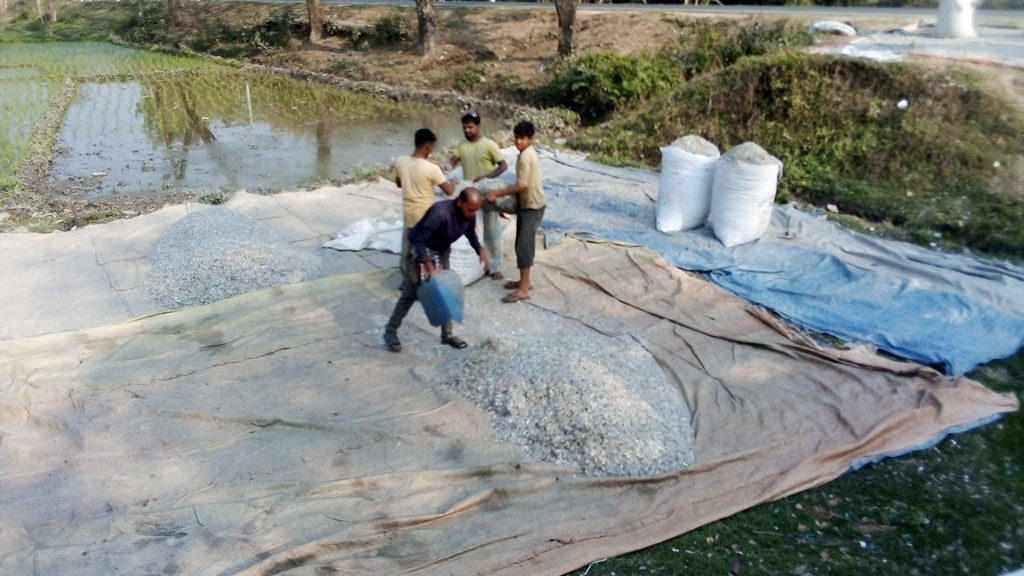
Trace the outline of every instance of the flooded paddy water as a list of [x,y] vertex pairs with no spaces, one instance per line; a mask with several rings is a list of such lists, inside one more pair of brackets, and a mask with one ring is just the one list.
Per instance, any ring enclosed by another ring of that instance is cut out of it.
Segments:
[[264,75],[206,72],[155,76],[132,82],[83,82],[60,130],[51,176],[56,183],[91,196],[130,193],[152,194],[172,190],[224,190],[275,191],[342,179],[359,169],[389,162],[394,156],[411,152],[414,130],[425,126],[435,130],[444,145],[462,137],[456,110],[440,111],[425,106],[396,103],[327,86]]
[[235,191],[266,192],[307,187],[348,178],[412,151],[414,130],[425,126],[436,131],[441,148],[462,139],[457,110],[397,102],[321,84],[267,74],[242,71],[206,61],[124,48],[100,43],[0,45],[0,117],[6,121],[0,133],[0,178],[13,174],[47,105],[68,77],[77,83],[77,91],[56,133],[52,166],[46,183],[50,188],[76,196],[95,199],[113,196],[149,197],[181,192]]

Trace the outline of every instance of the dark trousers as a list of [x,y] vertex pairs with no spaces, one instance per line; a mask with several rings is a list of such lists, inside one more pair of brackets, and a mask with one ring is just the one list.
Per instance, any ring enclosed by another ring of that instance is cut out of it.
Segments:
[[[404,284],[402,291],[391,316],[385,328],[385,336],[396,336],[402,322],[417,300],[417,291],[421,283],[418,263],[415,250],[411,248],[404,255],[400,268],[403,274]],[[441,338],[444,342],[453,335],[453,322],[449,321],[441,327]],[[436,255],[441,267],[446,270],[450,268],[449,261],[450,249]]]
[[517,259],[517,265],[519,269],[529,268],[533,266],[536,248],[536,236],[543,218],[546,206],[538,209],[522,209],[518,210],[515,244]]

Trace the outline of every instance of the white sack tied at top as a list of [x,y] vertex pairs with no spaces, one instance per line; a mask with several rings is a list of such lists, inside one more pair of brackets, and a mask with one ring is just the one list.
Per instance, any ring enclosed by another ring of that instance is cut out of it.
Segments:
[[697,228],[703,225],[710,213],[711,195],[716,166],[720,153],[716,145],[697,135],[688,135],[674,141],[670,146],[661,148],[662,158],[662,166],[659,184],[656,224],[658,230],[666,233]]
[[768,227],[783,163],[753,142],[746,142],[730,150],[718,160],[712,191],[710,219],[714,234],[727,248],[754,241],[761,237]]

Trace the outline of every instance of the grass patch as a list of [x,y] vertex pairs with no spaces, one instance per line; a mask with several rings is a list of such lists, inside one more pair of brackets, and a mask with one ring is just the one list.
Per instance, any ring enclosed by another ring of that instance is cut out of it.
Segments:
[[845,213],[902,227],[912,239],[928,243],[937,232],[946,241],[994,254],[1024,258],[1024,206],[1018,194],[1009,193],[1018,177],[1010,168],[1024,152],[1024,123],[1007,103],[981,89],[971,76],[929,72],[910,64],[885,64],[792,52],[779,55],[745,58],[713,74],[705,75],[662,95],[638,111],[581,132],[571,144],[621,162],[656,166],[660,160],[659,147],[683,134],[696,133],[726,149],[748,140],[757,142],[786,163],[785,177],[779,192],[822,205],[833,202]]
[[[1024,453],[1018,447],[1024,433],[1024,414],[1017,412],[976,430],[948,438],[934,448],[870,465],[823,486],[742,512],[656,546],[591,566],[589,576],[648,574],[764,574],[838,576],[881,574],[926,576],[963,574],[998,575],[1024,566]],[[1024,391],[1024,351],[979,369],[969,375],[994,389],[1019,395]]]

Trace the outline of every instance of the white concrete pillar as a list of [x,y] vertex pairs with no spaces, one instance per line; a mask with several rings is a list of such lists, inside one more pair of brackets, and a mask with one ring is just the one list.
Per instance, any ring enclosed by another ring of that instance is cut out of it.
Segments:
[[940,0],[936,29],[938,36],[948,38],[972,38],[977,36],[973,26],[974,7],[973,0]]

